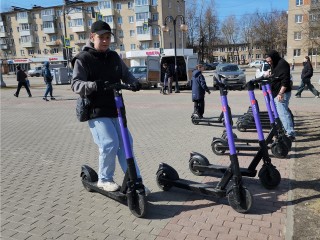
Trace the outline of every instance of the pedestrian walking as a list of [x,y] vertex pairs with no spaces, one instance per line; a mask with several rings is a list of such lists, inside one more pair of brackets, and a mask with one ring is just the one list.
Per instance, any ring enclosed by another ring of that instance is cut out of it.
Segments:
[[21,87],[24,86],[30,98],[31,96],[32,98],[31,92],[28,85],[26,80],[27,78],[27,74],[22,70],[20,66],[18,66],[16,67],[17,71],[16,76],[17,77],[18,85],[15,93],[14,94],[15,97],[18,97],[20,92]]
[[54,96],[53,98],[53,90],[52,83],[53,77],[49,68],[49,62],[45,62],[44,66],[45,66],[43,73],[44,80],[46,84],[46,90],[44,95],[43,100],[48,101],[47,95],[50,94],[50,95],[51,100],[55,100]]
[[295,59],[292,60],[292,65],[291,70],[294,71],[295,63]]
[[315,88],[311,82],[311,78],[313,75],[313,68],[309,57],[307,56],[306,56],[303,63],[303,67],[301,75],[301,82],[296,94],[294,95],[298,98],[302,97],[301,96],[301,94],[304,90],[306,84],[308,88],[313,94],[314,94],[316,98],[319,98],[319,93]]

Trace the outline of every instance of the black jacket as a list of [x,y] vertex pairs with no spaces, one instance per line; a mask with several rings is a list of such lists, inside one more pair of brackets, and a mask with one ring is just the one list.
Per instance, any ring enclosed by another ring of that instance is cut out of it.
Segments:
[[301,78],[302,80],[306,79],[310,79],[313,75],[313,68],[310,62],[308,61],[309,62],[304,62],[303,64],[304,66],[301,74]]
[[291,90],[290,70],[290,66],[288,62],[282,58],[280,57],[279,53],[273,50],[267,54],[271,58],[273,63],[271,67],[271,72],[273,76],[273,78],[271,82],[271,88],[273,96],[273,98],[277,96],[282,86],[286,87],[286,91],[284,92],[290,92]]
[[18,83],[19,82],[23,82],[26,81],[27,76],[25,72],[24,71],[20,69],[21,70],[18,70],[16,74],[17,78]]

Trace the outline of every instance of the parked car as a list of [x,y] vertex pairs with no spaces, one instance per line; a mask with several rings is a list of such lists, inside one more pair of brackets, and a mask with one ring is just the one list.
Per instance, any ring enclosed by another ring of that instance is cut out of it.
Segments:
[[36,67],[34,69],[30,69],[28,72],[28,75],[31,77],[37,76],[36,77],[42,76],[42,67],[40,66]]
[[256,60],[252,62],[247,65],[251,68],[256,67],[254,68],[258,68],[266,61],[260,60]]
[[[267,74],[267,73],[271,68],[271,67],[267,62],[263,62],[261,66],[257,69],[256,68],[255,78],[258,78],[262,76]],[[292,74],[290,74],[291,86],[293,85],[293,79]],[[256,84],[256,87],[260,89],[261,89],[261,84]]]
[[221,81],[228,86],[229,89],[236,89],[240,90],[245,89],[246,85],[246,77],[244,73],[245,70],[240,68],[237,64],[227,63],[222,63],[218,65],[217,65],[215,73],[214,71],[213,82],[213,86],[216,90],[220,88],[216,85],[216,79],[220,80]]
[[129,70],[133,75],[134,77],[138,79],[139,83],[145,88],[147,87],[147,88],[151,87],[151,85],[147,80],[147,67],[145,66],[132,66],[134,67],[130,67]]

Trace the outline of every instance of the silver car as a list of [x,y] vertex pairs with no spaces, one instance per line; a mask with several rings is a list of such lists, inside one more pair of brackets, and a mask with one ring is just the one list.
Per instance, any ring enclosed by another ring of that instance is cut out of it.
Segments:
[[133,75],[139,82],[142,86],[143,87],[151,87],[149,83],[147,81],[147,67],[145,66],[132,66],[134,67],[130,67],[129,70]]
[[227,63],[221,63],[216,67],[216,71],[214,72],[213,81],[213,86],[215,89],[219,89],[219,88],[216,83],[216,79],[222,82],[227,85],[229,89],[236,89],[240,90],[245,89],[246,85],[246,76],[244,73],[245,70],[240,68],[237,64]]

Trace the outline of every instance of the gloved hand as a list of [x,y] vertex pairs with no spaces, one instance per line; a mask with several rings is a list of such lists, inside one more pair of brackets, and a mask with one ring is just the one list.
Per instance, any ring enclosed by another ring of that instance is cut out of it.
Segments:
[[208,94],[211,94],[211,92],[208,88],[206,91]]
[[135,91],[139,91],[141,88],[141,84],[139,82],[135,82],[130,86],[132,87],[132,91],[137,92]]
[[105,91],[109,85],[109,82],[108,81],[96,80],[95,82],[97,87],[97,91]]

